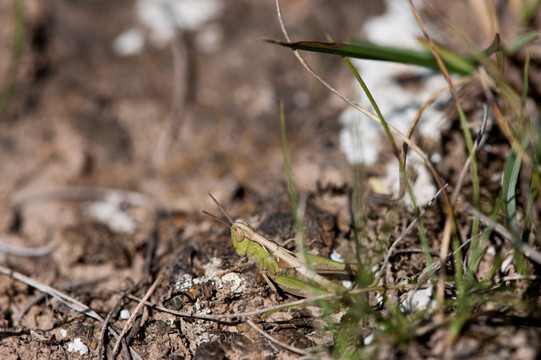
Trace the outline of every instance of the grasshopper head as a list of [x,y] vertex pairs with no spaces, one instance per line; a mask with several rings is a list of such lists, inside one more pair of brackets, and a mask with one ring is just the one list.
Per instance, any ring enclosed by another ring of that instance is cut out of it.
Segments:
[[236,222],[231,225],[231,235],[233,244],[238,254],[242,256],[246,256],[247,250],[251,240],[250,240],[255,231],[245,222]]
[[227,226],[231,229],[231,235],[233,244],[238,254],[242,256],[246,256],[249,246],[252,241],[252,237],[255,232],[247,223],[240,221],[234,222],[217,200],[209,193],[209,195],[215,203],[226,218],[227,218],[228,222],[222,220],[214,215],[203,210],[203,214],[204,213]]

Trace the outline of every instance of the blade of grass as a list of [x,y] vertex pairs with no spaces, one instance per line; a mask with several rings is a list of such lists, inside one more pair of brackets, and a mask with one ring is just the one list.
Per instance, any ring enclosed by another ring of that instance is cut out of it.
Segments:
[[[434,69],[438,69],[437,62],[429,51],[408,49],[389,46],[380,45],[365,41],[353,40],[352,44],[348,44],[329,42],[331,43],[312,41],[285,42],[273,40],[265,40],[268,42],[284,46],[296,50],[302,50],[330,54],[367,60],[373,60],[388,61],[421,66]],[[475,63],[451,53],[447,51],[445,61],[451,72],[462,75],[471,75],[475,70]]]
[[283,101],[280,101],[280,125],[282,148],[282,152],[284,163],[284,169],[286,173],[286,177],[288,193],[292,208],[293,214],[297,213],[298,206],[297,197],[293,181],[293,177],[291,167],[287,142],[287,138],[285,122],[284,107]]
[[503,176],[502,195],[507,226],[517,235],[519,232],[517,221],[516,189],[518,178],[520,172],[521,164],[515,152],[511,149],[506,165]]
[[506,49],[506,53],[509,55],[514,55],[528,44],[539,38],[541,35],[541,33],[537,31],[532,31],[520,35],[516,38],[508,45]]

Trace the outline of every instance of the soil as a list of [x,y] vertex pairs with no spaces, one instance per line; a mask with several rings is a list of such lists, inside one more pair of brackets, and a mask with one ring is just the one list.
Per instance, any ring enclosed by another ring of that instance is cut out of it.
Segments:
[[[198,30],[179,32],[171,44],[161,47],[148,45],[139,56],[118,57],[110,45],[121,32],[136,23],[132,1],[17,1],[23,4],[27,42],[15,64],[5,55],[0,60],[0,86],[8,85],[13,73],[15,86],[0,116],[0,240],[12,248],[47,248],[38,256],[20,256],[6,250],[0,265],[67,293],[109,321],[119,334],[126,323],[119,310],[135,311],[138,302],[126,295],[142,298],[157,278],[161,279],[148,301],[184,314],[217,315],[215,320],[181,317],[145,306],[124,336],[131,349],[145,359],[287,359],[301,356],[265,338],[243,318],[219,318],[219,315],[245,313],[298,299],[270,286],[253,265],[223,274],[243,261],[232,245],[228,228],[202,213],[201,209],[222,216],[207,194],[212,193],[233,218],[243,218],[264,235],[280,243],[295,236],[283,162],[279,121],[279,101],[284,103],[294,183],[306,204],[305,229],[311,253],[328,257],[334,249],[351,261],[354,234],[350,212],[354,171],[339,148],[340,113],[347,107],[307,74],[289,51],[262,39],[283,39],[272,1],[231,0],[213,22],[224,33],[219,47],[211,52],[198,47]],[[0,278],[0,359],[74,359],[99,357],[102,323],[69,307],[64,303],[4,274]],[[488,308],[472,321],[452,349],[455,358],[533,359],[539,354],[539,317],[525,310],[506,309],[493,318]],[[300,1],[283,2],[283,11],[289,31],[297,39],[325,40],[326,33],[344,42],[357,35],[362,22],[385,11],[381,2]],[[388,248],[415,217],[407,205],[372,195],[366,204],[367,226],[363,231],[364,256],[377,266]],[[321,330],[321,309],[315,306],[292,307],[263,318],[252,318],[256,325],[279,341],[304,349],[319,345],[330,347],[333,336]],[[375,358],[432,358],[445,356],[447,327],[434,325],[406,346],[384,342]],[[453,189],[467,156],[457,121],[451,116],[441,145],[446,158],[437,168]],[[396,283],[409,280],[426,266],[417,232],[413,230],[400,245],[389,267]],[[491,152],[481,152],[480,171],[484,197],[491,199],[499,185],[492,175],[503,168],[509,150],[498,133],[491,135]],[[346,93],[353,93],[350,72],[339,57],[306,55],[318,73]],[[0,54],[15,54],[14,32],[18,28],[11,3],[0,3]],[[443,231],[443,213],[437,203],[429,209],[423,220],[436,260]],[[107,358],[111,358],[115,339],[107,332],[104,345]],[[70,349],[77,338],[89,348],[86,356]],[[363,169],[367,178],[382,173],[381,166]],[[535,325],[508,321],[510,315],[525,321],[528,313]],[[381,159],[392,158],[388,144]],[[466,232],[468,216],[458,219]]]

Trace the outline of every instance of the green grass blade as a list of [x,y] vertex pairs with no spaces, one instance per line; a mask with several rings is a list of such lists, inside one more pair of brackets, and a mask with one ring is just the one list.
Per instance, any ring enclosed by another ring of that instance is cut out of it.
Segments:
[[520,161],[515,151],[511,150],[506,166],[503,179],[503,184],[502,193],[507,225],[515,234],[518,234],[518,228],[516,214],[517,216],[516,188],[521,165]]
[[516,53],[522,49],[528,44],[539,38],[541,35],[541,33],[537,31],[532,31],[524,34],[522,34],[515,39],[513,41],[506,49],[507,54],[512,55],[516,54]]
[[285,170],[286,174],[286,178],[288,191],[289,196],[292,207],[293,214],[297,214],[298,204],[297,197],[293,181],[293,177],[291,167],[287,142],[287,138],[285,122],[284,107],[283,100],[280,103],[280,126],[282,146],[282,150]]
[[[389,61],[421,66],[438,70],[439,68],[435,58],[429,50],[418,50],[380,45],[365,41],[354,40],[351,44],[335,43],[311,41],[285,42],[269,40],[269,42],[288,47],[295,50],[303,50],[337,55],[345,57],[349,57],[368,60],[374,60]],[[485,58],[499,48],[499,36],[493,42],[486,50],[470,58],[465,58],[446,50],[440,49],[440,52],[449,71],[456,74],[467,75],[471,74],[475,71],[477,62],[479,58]]]

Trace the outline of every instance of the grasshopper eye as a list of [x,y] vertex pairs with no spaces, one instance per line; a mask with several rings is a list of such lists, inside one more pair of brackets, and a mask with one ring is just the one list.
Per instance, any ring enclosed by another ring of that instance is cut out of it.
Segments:
[[243,229],[238,228],[236,229],[235,230],[235,237],[236,241],[240,242],[244,240],[245,237],[245,233]]

